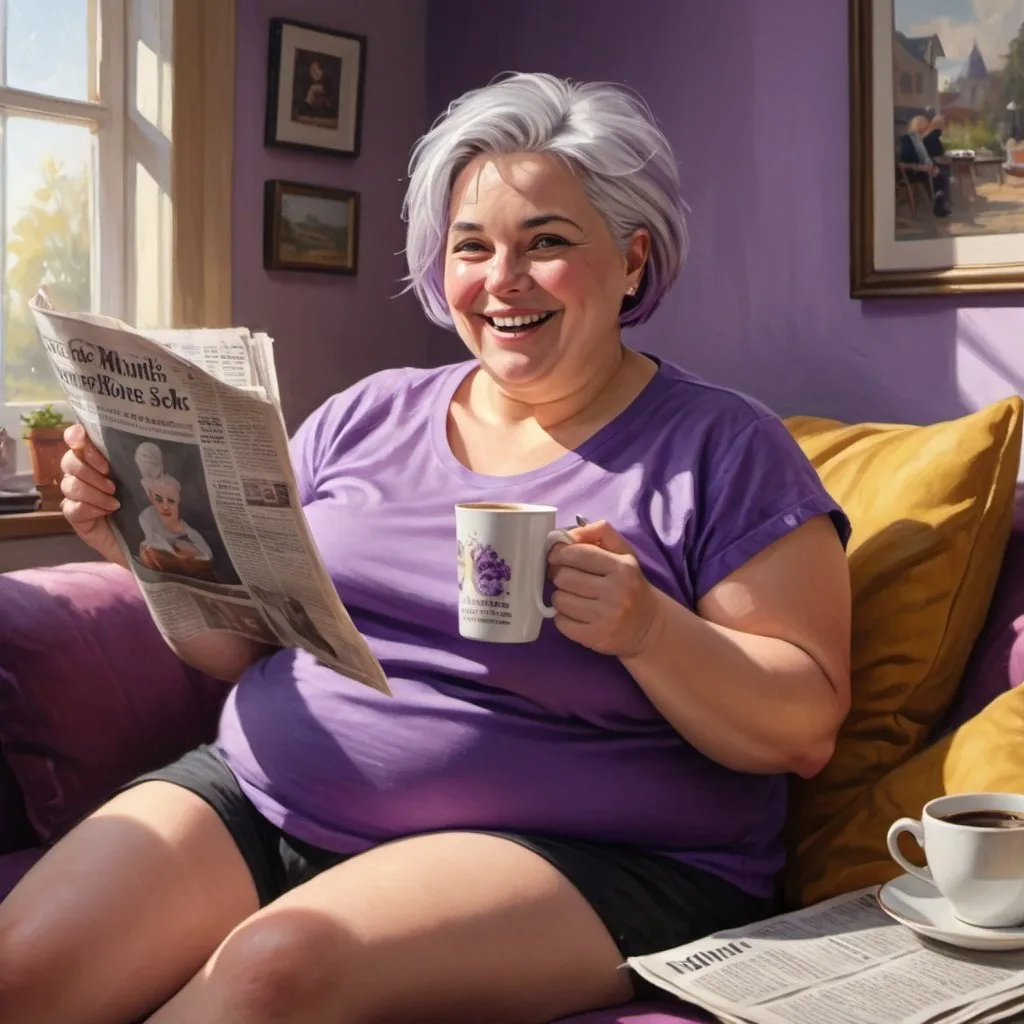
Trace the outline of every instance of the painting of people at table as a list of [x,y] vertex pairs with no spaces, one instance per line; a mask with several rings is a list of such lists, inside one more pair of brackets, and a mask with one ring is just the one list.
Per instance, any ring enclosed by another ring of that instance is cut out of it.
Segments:
[[896,216],[896,238],[902,241],[964,236],[1024,233],[1024,0],[894,0],[893,73]]

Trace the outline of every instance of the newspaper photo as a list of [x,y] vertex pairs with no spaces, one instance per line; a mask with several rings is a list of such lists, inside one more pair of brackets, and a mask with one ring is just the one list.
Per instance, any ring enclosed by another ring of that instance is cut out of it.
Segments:
[[90,314],[68,314],[55,310],[44,290],[31,303],[40,339],[75,416],[108,460],[120,508],[111,515],[111,525],[159,629],[169,640],[184,641],[209,630],[227,630],[268,644],[300,647],[341,674],[389,694],[385,672],[353,623],[323,565],[301,508],[279,402],[271,338],[242,329],[138,331],[114,319]]
[[743,928],[721,932],[671,950],[628,959],[627,964],[649,982],[727,1022],[762,1024],[957,1024],[1024,1019],[1024,951],[980,953],[931,942],[890,918],[879,906],[873,886]]

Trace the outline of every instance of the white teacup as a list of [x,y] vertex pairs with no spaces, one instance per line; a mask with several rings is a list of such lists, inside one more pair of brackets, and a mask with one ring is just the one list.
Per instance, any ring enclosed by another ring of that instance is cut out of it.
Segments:
[[[947,900],[955,916],[966,923],[982,927],[1010,927],[1024,924],[1024,794],[1002,793],[975,793],[939,797],[925,804],[921,820],[900,817],[888,830],[887,843],[891,855],[906,871],[935,886]],[[904,831],[909,832],[926,853],[928,867],[922,869],[908,862],[897,847],[898,836]]]
[[516,503],[472,502],[455,505],[458,560],[459,601],[459,630],[462,637],[496,643],[527,643],[538,639],[543,620],[556,614],[555,609],[543,601],[548,552],[556,543],[573,543],[570,534],[554,528],[556,509],[550,506]]

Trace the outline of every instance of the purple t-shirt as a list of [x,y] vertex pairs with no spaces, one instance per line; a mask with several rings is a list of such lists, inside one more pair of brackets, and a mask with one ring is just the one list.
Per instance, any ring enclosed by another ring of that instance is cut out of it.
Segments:
[[617,658],[598,654],[563,637],[547,620],[536,643],[510,646],[463,639],[458,634],[454,504],[463,500],[497,500],[555,505],[560,524],[572,525],[575,515],[608,520],[634,547],[649,581],[689,607],[761,549],[815,515],[831,514],[845,542],[847,521],[782,423],[757,403],[664,363],[632,405],[578,448],[540,469],[509,477],[481,476],[458,463],[447,442],[446,419],[451,397],[475,363],[440,368],[383,370],[329,400],[300,427],[292,444],[301,500],[328,573],[391,681],[392,698],[346,679],[298,649],[284,649],[251,666],[233,690],[222,714],[218,746],[248,796],[268,819],[302,840],[339,852],[356,852],[402,835],[453,829],[501,830],[625,844],[670,855],[718,874],[754,894],[768,894],[783,860],[781,838],[787,783],[782,775],[751,775],[728,770],[698,752],[667,724]]

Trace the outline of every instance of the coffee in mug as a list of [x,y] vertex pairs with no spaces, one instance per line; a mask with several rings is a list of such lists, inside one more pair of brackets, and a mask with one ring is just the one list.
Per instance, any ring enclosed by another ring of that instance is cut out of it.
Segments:
[[570,534],[555,528],[556,509],[551,506],[517,503],[469,502],[455,505],[459,601],[459,630],[462,637],[496,643],[526,643],[538,639],[543,619],[555,616],[555,609],[544,602],[543,591],[547,573],[547,555],[556,543],[573,543]]
[[[982,927],[1012,927],[1024,924],[1024,794],[1002,793],[976,793],[940,797],[925,804],[921,819],[900,818],[889,828],[887,843],[891,856],[907,871],[934,886],[946,898],[955,916],[966,923]],[[899,834],[909,832],[925,852],[927,867],[922,869],[906,860],[897,846]]]
[[1024,828],[1024,814],[1011,811],[989,810],[984,809],[975,811],[968,810],[945,815],[942,820],[949,823],[978,828]]

